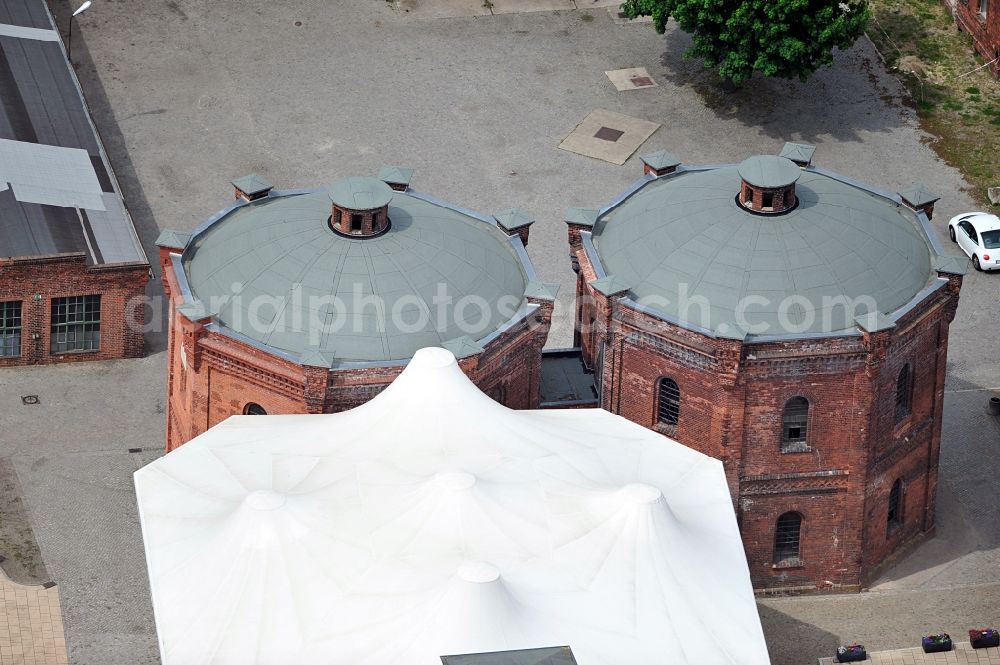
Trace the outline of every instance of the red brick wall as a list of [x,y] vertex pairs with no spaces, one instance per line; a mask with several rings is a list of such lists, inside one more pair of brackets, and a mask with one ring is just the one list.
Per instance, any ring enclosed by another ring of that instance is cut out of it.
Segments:
[[[603,407],[723,461],[735,505],[754,586],[758,589],[859,589],[906,546],[933,530],[948,326],[954,315],[962,278],[956,277],[899,321],[896,328],[873,335],[755,344],[712,338],[665,322],[597,294],[586,284],[596,276],[586,254],[571,234],[575,263],[579,266],[577,321],[585,325],[593,318],[597,323],[596,335],[583,328],[577,333],[586,359],[592,364],[606,339],[601,381]],[[787,399],[799,395],[809,399],[808,452],[781,453],[780,444],[782,416]],[[777,567],[774,561],[775,526],[780,515],[791,510],[804,515],[799,566]],[[665,376],[675,379],[682,394],[677,427],[657,424],[657,380]],[[901,422],[895,421],[895,389],[898,372],[907,361],[913,368],[912,414]],[[896,478],[904,481],[902,524],[887,531],[888,496]]]
[[[68,254],[46,257],[0,259],[0,301],[22,301],[22,351],[19,357],[0,357],[0,366],[36,364],[141,357],[144,351],[143,326],[145,319],[145,309],[142,302],[148,280],[148,266],[131,264],[88,266],[84,254]],[[101,295],[101,343],[98,351],[54,355],[50,353],[51,325],[51,302],[55,297]],[[35,294],[40,294],[41,300],[35,300]]]
[[[989,62],[1000,56],[1000,0],[955,0],[947,3],[952,8],[958,28],[967,32],[973,37],[975,50]],[[982,3],[988,3],[987,20],[983,21],[979,12]],[[993,63],[992,69],[1000,76],[1000,61]]]
[[[270,414],[342,411],[360,405],[375,396],[402,371],[403,365],[326,370],[300,366],[215,332],[204,330],[203,325],[177,314],[175,308],[182,300],[168,249],[160,249],[164,289],[171,302],[168,350],[168,407],[167,450],[171,450],[232,415],[241,414],[249,401],[259,404]],[[550,326],[552,303],[541,302],[532,318],[514,326],[489,343],[482,353],[461,360],[459,364],[478,387],[511,408],[538,408],[541,353]]]

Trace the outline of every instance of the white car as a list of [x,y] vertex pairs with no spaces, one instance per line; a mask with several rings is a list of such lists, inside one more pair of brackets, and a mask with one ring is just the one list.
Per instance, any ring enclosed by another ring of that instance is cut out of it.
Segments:
[[976,269],[982,271],[1000,270],[1000,219],[997,215],[981,212],[970,212],[953,217],[949,222],[949,236],[972,260]]

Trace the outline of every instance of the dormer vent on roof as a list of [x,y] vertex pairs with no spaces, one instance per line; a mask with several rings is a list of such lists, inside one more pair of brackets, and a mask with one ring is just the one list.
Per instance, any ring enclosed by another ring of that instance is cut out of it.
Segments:
[[379,235],[389,229],[388,205],[393,195],[393,190],[384,181],[368,177],[350,177],[338,181],[331,185],[328,192],[331,203],[330,227],[335,232],[348,237],[371,237]]
[[250,174],[233,180],[231,182],[234,188],[235,198],[250,201],[256,200],[268,196],[274,185],[265,178],[255,173]]
[[795,184],[801,174],[801,169],[793,162],[787,158],[770,155],[759,155],[744,160],[738,167],[738,172],[741,179],[741,190],[737,196],[737,203],[745,209],[758,214],[777,214],[789,211],[797,205],[795,193]]

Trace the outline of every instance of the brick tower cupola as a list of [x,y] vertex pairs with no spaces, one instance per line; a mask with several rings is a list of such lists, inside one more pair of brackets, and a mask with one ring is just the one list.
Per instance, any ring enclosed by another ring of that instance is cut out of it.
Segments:
[[388,205],[393,195],[393,190],[384,181],[368,177],[349,177],[334,183],[328,190],[331,206],[330,226],[336,233],[351,237],[373,237],[381,234],[389,228]]
[[801,169],[792,161],[784,157],[769,155],[759,155],[747,159],[738,165],[738,173],[741,179],[741,189],[737,198],[739,205],[752,212],[760,214],[776,214],[786,212],[794,208],[797,204],[795,185],[801,174]]

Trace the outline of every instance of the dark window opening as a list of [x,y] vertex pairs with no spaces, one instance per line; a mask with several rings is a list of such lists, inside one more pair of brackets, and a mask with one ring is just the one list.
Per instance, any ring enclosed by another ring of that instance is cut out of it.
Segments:
[[53,299],[51,307],[51,340],[50,349],[53,354],[75,352],[96,351],[100,349],[101,295],[91,295],[89,296],[76,296]]
[[897,423],[905,419],[911,412],[911,394],[912,390],[911,369],[911,365],[907,364],[900,370],[896,384],[895,409],[895,419]]
[[658,423],[672,426],[676,426],[679,420],[680,398],[680,393],[678,385],[673,379],[667,378],[660,378],[658,386],[658,394],[657,417]]
[[887,530],[890,531],[902,524],[902,513],[901,506],[902,486],[901,479],[897,479],[892,486],[889,497],[887,516]]
[[773,208],[774,200],[774,194],[770,192],[762,192],[762,208],[765,209]]
[[800,541],[802,517],[798,512],[786,512],[779,517],[776,524],[774,554],[774,564],[780,566],[792,566],[800,564]]
[[507,394],[507,388],[506,384],[502,383],[495,386],[489,393],[490,397],[495,401],[506,406]]
[[21,355],[22,305],[21,301],[0,302],[0,357],[11,357]]
[[243,415],[267,415],[266,410],[260,405],[256,403],[250,403],[246,404],[243,410]]
[[781,452],[802,452],[808,450],[807,438],[809,403],[805,398],[798,396],[792,398],[786,402],[783,413],[782,424]]
[[358,214],[351,214],[351,232],[362,232],[362,215]]

